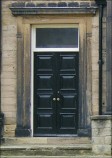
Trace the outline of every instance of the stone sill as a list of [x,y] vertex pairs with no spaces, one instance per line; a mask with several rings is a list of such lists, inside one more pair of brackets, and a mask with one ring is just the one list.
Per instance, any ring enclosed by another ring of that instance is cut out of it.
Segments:
[[112,116],[110,115],[94,115],[96,116],[91,116],[91,120],[112,120]]

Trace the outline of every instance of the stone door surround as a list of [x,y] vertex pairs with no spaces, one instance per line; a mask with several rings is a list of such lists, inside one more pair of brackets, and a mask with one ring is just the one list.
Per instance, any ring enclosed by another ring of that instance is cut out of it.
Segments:
[[90,92],[92,87],[88,87],[92,84],[91,82],[93,81],[89,80],[87,84],[86,80],[87,82],[87,77],[91,76],[91,70],[89,69],[87,73],[86,63],[88,62],[88,67],[91,67],[91,60],[88,60],[90,55],[91,50],[90,46],[91,36],[91,22],[92,16],[96,14],[95,13],[97,8],[94,3],[87,3],[85,4],[89,6],[88,7],[83,4],[85,3],[80,3],[80,7],[79,5],[74,7],[69,7],[70,4],[67,3],[67,7],[58,5],[59,6],[55,8],[52,8],[51,12],[49,12],[51,8],[47,7],[38,7],[38,8],[33,5],[29,7],[28,8],[28,3],[23,3],[17,2],[19,3],[12,3],[12,4],[10,8],[12,12],[13,15],[17,16],[17,121],[16,136],[30,136],[32,132],[31,129],[31,85],[31,32],[32,26],[36,24],[36,25],[41,24],[41,25],[52,24],[77,24],[79,25],[80,33],[80,40],[79,63],[80,70],[79,77],[79,95],[80,99],[79,104],[79,110],[78,135],[81,136],[86,136],[90,135],[90,118],[87,117],[91,114],[90,113],[89,109],[91,109],[90,107],[86,107],[88,106],[86,102],[86,92],[87,88]]

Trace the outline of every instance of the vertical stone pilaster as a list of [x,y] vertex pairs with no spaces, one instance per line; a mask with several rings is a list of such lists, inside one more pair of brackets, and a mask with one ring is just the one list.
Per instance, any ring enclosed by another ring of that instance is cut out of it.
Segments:
[[20,17],[18,17],[17,22],[17,128],[21,128],[21,127],[23,124],[23,92],[24,94],[23,87],[23,73],[24,75],[23,68],[23,61],[24,63],[23,56],[23,50],[24,52],[23,47],[23,32],[21,28],[23,27],[21,27],[22,25],[22,18]]
[[31,98],[29,97],[31,97],[30,90],[31,86],[30,88],[31,81],[30,83],[31,77],[31,43],[30,45],[31,41],[31,33],[30,33],[31,31],[30,24],[24,24],[24,99],[23,97],[24,103],[24,125],[26,129],[27,127],[30,132],[30,121],[31,117],[30,115],[31,101],[30,103]]
[[78,136],[90,136],[91,134],[90,125],[90,121],[88,116],[89,116],[91,112],[89,103],[90,103],[88,99],[90,99],[89,93],[90,91],[88,86],[92,83],[91,82],[90,79],[88,83],[87,84],[88,77],[87,72],[88,74],[89,68],[87,66],[87,61],[89,67],[91,64],[88,60],[88,52],[90,48],[89,49],[88,45],[90,41],[90,37],[91,39],[89,32],[90,34],[90,29],[89,27],[91,23],[91,20],[85,18],[83,22],[83,19],[82,21],[79,25],[80,33],[81,37],[80,38],[80,42],[79,63],[80,67],[79,82],[79,106],[79,123],[78,132]]
[[25,60],[24,52],[24,48],[25,46],[26,49],[26,45],[24,46],[24,43],[26,44],[24,38],[24,32],[23,28],[24,28],[23,22],[23,18],[22,17],[18,17],[17,22],[17,126],[15,131],[15,135],[21,137],[26,136],[30,136],[30,131],[28,126],[26,122],[26,114],[27,112],[28,114],[28,109],[26,113],[26,102],[25,96],[26,98],[25,91],[26,93],[25,89],[26,90],[24,86],[25,76],[24,78],[24,73],[26,73],[30,70],[25,71],[26,69],[24,71],[24,65],[26,64],[24,58]]
[[106,55],[107,61],[107,106],[106,113],[108,114],[112,114],[112,2],[111,0],[107,0],[107,57]]

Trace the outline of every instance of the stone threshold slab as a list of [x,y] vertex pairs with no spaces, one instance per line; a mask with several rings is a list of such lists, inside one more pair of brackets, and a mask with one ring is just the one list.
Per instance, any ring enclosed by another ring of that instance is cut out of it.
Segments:
[[63,145],[24,145],[20,144],[22,145],[15,145],[11,146],[13,145],[10,145],[6,146],[8,145],[5,146],[1,145],[1,150],[6,150],[19,149],[17,150],[24,149],[22,150],[27,149],[25,150],[30,149],[28,150],[32,149],[30,150],[37,149],[69,149],[74,150],[72,149],[77,150],[82,150],[80,149],[88,150],[92,148],[91,144],[78,144],[72,145],[74,144],[65,145],[67,144]]
[[6,137],[5,136],[3,145],[12,145],[16,144],[14,145],[23,144],[35,144],[33,145],[43,144],[50,145],[50,144],[54,145],[59,144],[57,145],[61,144],[59,145],[63,144],[61,145],[77,144],[91,144],[91,139],[87,137]]

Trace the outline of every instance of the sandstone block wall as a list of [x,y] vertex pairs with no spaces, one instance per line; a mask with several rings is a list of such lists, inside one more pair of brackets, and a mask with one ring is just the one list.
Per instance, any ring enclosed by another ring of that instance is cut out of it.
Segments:
[[106,116],[106,115],[104,116],[93,116],[92,119],[92,149],[95,154],[104,154],[111,155],[112,145],[111,147],[112,143],[112,117],[110,116]]
[[1,83],[1,109],[5,116],[5,123],[4,134],[7,136],[14,136],[14,132],[16,123],[16,111],[17,107],[16,98],[16,77],[17,79],[16,72],[16,63],[17,57],[16,59],[17,43],[16,34],[17,32],[16,17],[12,16],[11,12],[9,8],[11,1],[2,1],[2,64]]

